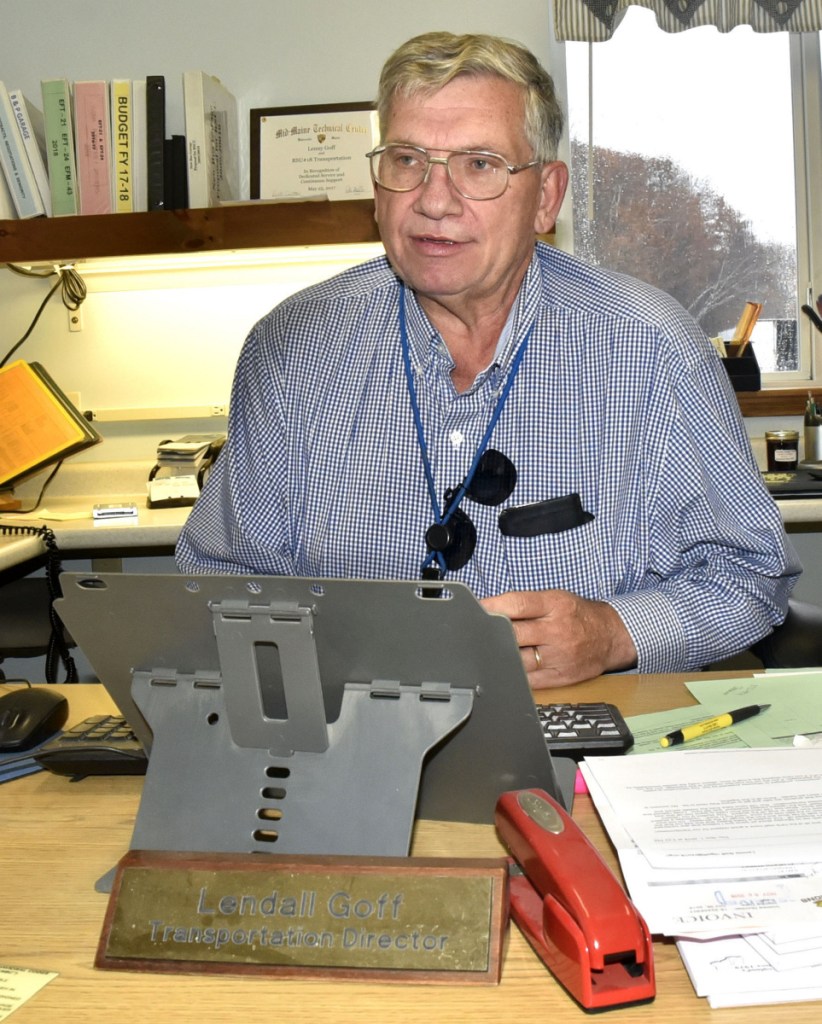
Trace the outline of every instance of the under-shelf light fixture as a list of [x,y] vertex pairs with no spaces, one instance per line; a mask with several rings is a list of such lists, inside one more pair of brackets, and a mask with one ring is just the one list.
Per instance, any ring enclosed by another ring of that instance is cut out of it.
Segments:
[[318,280],[382,254],[384,250],[380,242],[278,247],[259,249],[225,250],[191,253],[89,258],[71,262],[91,292],[198,287],[207,287],[213,284],[248,284],[265,281],[272,272],[298,279]]
[[140,256],[106,257],[83,260],[80,264],[86,274],[111,274],[182,270],[225,269],[274,265],[344,261],[357,262],[383,251],[381,243],[351,243],[320,245],[288,246],[258,249],[224,250],[180,254],[170,253]]

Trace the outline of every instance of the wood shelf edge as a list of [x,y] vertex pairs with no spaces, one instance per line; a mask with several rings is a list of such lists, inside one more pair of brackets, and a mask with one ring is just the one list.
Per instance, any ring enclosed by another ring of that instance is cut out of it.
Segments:
[[372,200],[355,200],[284,203],[252,203],[230,206],[155,212],[0,221],[0,263],[68,262],[85,259],[136,255],[175,254],[237,249],[379,241]]
[[809,385],[798,388],[775,388],[752,392],[737,392],[736,396],[741,410],[744,417],[803,415],[809,390],[818,392],[818,388]]

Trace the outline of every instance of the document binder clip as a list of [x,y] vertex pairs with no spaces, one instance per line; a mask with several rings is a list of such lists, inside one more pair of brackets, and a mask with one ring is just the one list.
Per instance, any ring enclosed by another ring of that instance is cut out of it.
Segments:
[[599,854],[560,805],[541,790],[523,790],[504,793],[496,804],[496,828],[513,857],[510,872],[511,916],[546,966],[583,1009],[597,1011],[653,1001],[655,992],[652,943],[647,926]]

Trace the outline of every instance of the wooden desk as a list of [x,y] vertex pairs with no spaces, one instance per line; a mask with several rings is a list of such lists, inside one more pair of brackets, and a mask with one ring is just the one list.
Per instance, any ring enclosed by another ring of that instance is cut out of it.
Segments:
[[[98,971],[92,965],[108,898],[94,892],[94,884],[127,849],[140,795],[140,778],[91,778],[78,783],[44,772],[0,785],[0,836],[0,963],[60,972],[56,978],[10,1018],[16,1024],[119,1022],[129,1024],[166,1022],[200,1024],[293,1024],[367,1024],[463,1024],[467,1021],[566,1024],[587,1017],[553,980],[516,929],[511,927],[500,986],[436,986],[284,981],[268,978],[202,977]],[[817,1022],[820,1003],[715,1011],[695,995],[673,943],[655,943],[658,996],[653,1004],[614,1011],[620,1024],[688,1019],[690,1024],[711,1018],[728,1022]],[[681,684],[682,676],[639,677],[627,675],[542,694],[545,700],[613,699],[627,715],[694,703]],[[501,850],[491,826],[421,822],[416,831],[412,853],[435,856],[498,856]],[[98,685],[64,686],[71,703],[70,724],[109,706],[108,698]],[[573,816],[615,865],[615,861],[588,797],[579,796]]]

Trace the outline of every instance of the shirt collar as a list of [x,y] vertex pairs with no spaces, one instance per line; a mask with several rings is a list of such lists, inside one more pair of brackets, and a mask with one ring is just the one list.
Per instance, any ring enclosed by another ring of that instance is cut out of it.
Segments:
[[[492,359],[488,367],[477,378],[482,379],[493,369],[503,369],[510,363],[517,346],[534,318],[541,289],[537,259],[534,253],[519,291],[501,333]],[[420,368],[427,368],[433,359],[444,356],[449,365],[449,372],[453,365],[442,337],[430,322],[419,303],[413,290],[405,284],[400,285],[406,289],[406,303],[407,333],[412,361]]]

